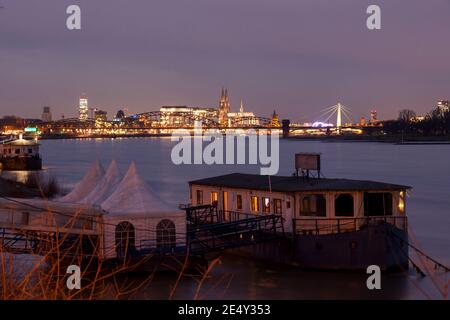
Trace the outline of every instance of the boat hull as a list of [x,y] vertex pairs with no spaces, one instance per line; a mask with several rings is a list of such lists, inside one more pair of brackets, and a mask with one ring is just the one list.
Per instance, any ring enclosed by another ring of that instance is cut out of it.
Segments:
[[407,270],[409,264],[407,240],[408,236],[406,231],[389,224],[371,226],[357,231],[337,234],[323,235],[296,235],[288,239],[282,239],[233,250],[236,253],[268,261],[292,265],[307,269],[317,269],[350,271],[365,270],[371,265],[378,265],[382,270],[395,272]]
[[31,171],[42,170],[42,160],[41,158],[33,157],[17,157],[15,158],[4,158],[0,159],[1,167],[2,170],[9,171]]

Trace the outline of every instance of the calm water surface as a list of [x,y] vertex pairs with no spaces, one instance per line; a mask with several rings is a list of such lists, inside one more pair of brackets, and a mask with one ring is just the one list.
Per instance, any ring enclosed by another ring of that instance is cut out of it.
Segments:
[[[323,173],[327,177],[334,177],[375,180],[413,186],[407,206],[411,227],[419,244],[426,252],[439,261],[450,264],[450,145],[395,145],[382,143],[298,141],[282,140],[280,144],[280,175],[291,175],[294,170],[293,156],[297,152],[321,152]],[[301,299],[305,298],[332,299],[382,298],[395,299],[413,299],[442,298],[429,278],[420,279],[413,271],[403,274],[389,275],[382,277],[382,290],[375,292],[366,290],[364,274],[300,271],[295,268],[271,265],[233,256],[224,256],[220,265],[216,266],[197,294],[200,299]],[[164,138],[133,138],[129,139],[55,140],[42,141],[41,151],[46,169],[68,188],[72,187],[84,174],[92,162],[98,158],[106,168],[110,160],[116,160],[123,173],[134,160],[142,177],[165,201],[174,205],[188,202],[188,181],[205,177],[234,172],[259,173],[259,166],[240,166],[172,165],[170,154],[174,143]],[[169,274],[160,274],[137,296],[141,298],[167,298],[176,277]],[[175,298],[194,298],[199,282],[194,279],[183,279],[176,293]],[[143,275],[135,275],[130,280],[139,280]],[[440,278],[438,282],[446,279]]]

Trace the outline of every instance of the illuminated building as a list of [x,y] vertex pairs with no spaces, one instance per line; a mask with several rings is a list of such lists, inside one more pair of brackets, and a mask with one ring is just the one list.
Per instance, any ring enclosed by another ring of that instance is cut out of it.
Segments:
[[426,118],[425,116],[421,116],[420,115],[413,117],[411,120],[411,122],[421,122],[425,120]]
[[377,123],[378,121],[377,115],[377,111],[376,110],[372,110],[370,113],[370,123],[373,124]]
[[[315,122],[311,124],[310,123],[311,127],[316,128],[320,128],[333,127],[333,124],[329,123],[322,122],[316,121],[318,122]],[[308,124],[307,124],[305,125],[310,125]]]
[[89,113],[88,104],[88,100],[87,96],[84,96],[84,95],[80,97],[79,102],[79,120],[82,121],[86,121],[88,118],[88,111]]
[[228,90],[222,88],[220,101],[219,104],[219,124],[224,126],[228,125],[228,113],[229,115],[231,109],[230,104],[228,93]]
[[449,112],[450,110],[450,101],[446,100],[439,100],[437,104],[437,109],[440,116],[441,114],[441,116],[445,113]]
[[367,125],[367,121],[365,117],[361,117],[359,123],[360,126],[365,126]]
[[239,112],[234,112],[236,113],[229,112],[227,115],[228,125],[229,127],[243,125],[259,125],[259,121],[255,116],[253,112],[245,112],[244,109],[243,102],[241,101],[240,109]]
[[89,108],[89,112],[88,114],[90,119],[95,119],[95,113],[100,109],[94,108]]
[[4,134],[15,134],[15,133],[19,134],[27,124],[25,119],[13,116],[6,116],[0,119],[0,132]]
[[50,107],[48,106],[44,106],[43,109],[42,118],[41,116],[42,121],[47,122],[51,122],[52,120],[52,115],[50,109]]
[[107,112],[105,111],[100,110],[96,110],[95,113],[94,118],[95,116],[95,126],[98,127],[103,126],[107,121]]
[[126,118],[124,111],[122,110],[118,110],[114,119],[112,120],[115,122],[119,122]]
[[193,125],[195,120],[217,119],[217,110],[212,108],[197,107],[179,106],[162,106],[160,109],[160,124],[164,126],[174,126]]

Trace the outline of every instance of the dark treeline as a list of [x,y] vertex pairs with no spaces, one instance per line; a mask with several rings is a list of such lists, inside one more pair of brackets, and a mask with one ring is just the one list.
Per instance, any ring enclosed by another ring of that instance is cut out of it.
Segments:
[[446,136],[450,135],[450,110],[446,110],[441,108],[437,108],[433,110],[422,119],[417,117],[414,111],[406,109],[400,111],[399,116],[397,120],[384,121],[384,131],[388,134],[401,134],[421,136]]

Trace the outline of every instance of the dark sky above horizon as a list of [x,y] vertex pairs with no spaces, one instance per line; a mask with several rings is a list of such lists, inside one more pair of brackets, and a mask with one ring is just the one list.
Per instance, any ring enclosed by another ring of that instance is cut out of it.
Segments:
[[[450,0],[173,0],[44,0],[38,1],[16,0],[0,0],[0,57],[0,116],[14,114],[25,117],[40,117],[43,105],[51,105],[54,118],[77,116],[78,96],[85,92],[89,97],[90,106],[106,110],[110,115],[126,105],[132,113],[156,110],[162,105],[184,105],[217,107],[221,86],[229,88],[233,110],[238,110],[241,98],[247,110],[266,117],[276,108],[281,117],[297,121],[316,120],[321,110],[340,101],[351,109],[356,120],[361,116],[367,117],[370,109],[376,108],[381,119],[395,118],[401,108],[411,108],[421,114],[430,111],[437,99],[450,98]],[[82,31],[68,31],[65,26],[66,7],[71,4],[79,4],[82,10]],[[382,31],[369,31],[366,27],[366,9],[369,4],[379,4],[382,9]]]

